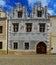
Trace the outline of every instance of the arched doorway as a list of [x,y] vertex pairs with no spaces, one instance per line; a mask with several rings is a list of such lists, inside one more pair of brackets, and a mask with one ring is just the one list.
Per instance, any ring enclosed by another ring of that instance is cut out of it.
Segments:
[[39,42],[36,48],[36,50],[37,54],[46,54],[46,51],[47,47],[45,43],[44,42],[40,42],[40,44]]

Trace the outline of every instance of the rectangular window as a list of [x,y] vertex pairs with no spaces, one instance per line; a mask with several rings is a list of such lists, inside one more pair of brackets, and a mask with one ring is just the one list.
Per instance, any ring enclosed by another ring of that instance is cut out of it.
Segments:
[[20,23],[13,23],[13,32],[18,32],[19,24]]
[[0,33],[2,33],[2,26],[0,26]]
[[2,49],[2,42],[0,42],[0,49]]
[[29,43],[25,43],[25,48],[26,50],[29,49]]
[[12,43],[14,44],[13,47],[14,49],[18,49],[18,43],[16,42]]
[[18,11],[18,17],[21,18],[22,16],[22,11]]
[[40,23],[39,26],[39,31],[41,32],[45,32],[45,23]]
[[42,17],[42,11],[37,11],[37,15],[38,17]]
[[32,30],[32,23],[26,23],[26,32],[31,32]]

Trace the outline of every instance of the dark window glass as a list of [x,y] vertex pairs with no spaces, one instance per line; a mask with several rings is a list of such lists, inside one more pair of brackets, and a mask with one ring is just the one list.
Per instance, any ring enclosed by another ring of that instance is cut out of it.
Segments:
[[42,17],[42,11],[37,11],[37,15],[38,17]]
[[26,23],[26,32],[31,32],[32,30],[32,23]]
[[18,11],[18,18],[21,18],[22,16],[22,11]]
[[45,32],[45,23],[40,23],[39,26],[40,30],[39,28],[40,32]]
[[17,23],[13,23],[13,32],[18,32],[19,24]]
[[0,26],[0,33],[2,33],[2,26]]
[[0,42],[0,49],[2,49],[2,42]]
[[16,42],[14,42],[14,49],[18,49],[18,43]]
[[29,43],[25,43],[25,48],[26,50],[29,49]]

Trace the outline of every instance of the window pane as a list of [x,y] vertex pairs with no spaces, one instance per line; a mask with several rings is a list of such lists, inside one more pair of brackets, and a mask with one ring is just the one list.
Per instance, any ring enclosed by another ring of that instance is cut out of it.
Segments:
[[0,26],[0,33],[2,33],[2,26]]
[[2,42],[0,42],[0,49],[2,49]]
[[21,18],[22,16],[22,11],[18,11],[18,17]]
[[42,17],[42,11],[37,11],[37,15],[38,17]]
[[29,49],[29,43],[25,43],[25,49]]
[[18,49],[18,43],[16,42],[14,42],[14,49]]
[[17,23],[13,23],[13,32],[18,32],[18,30],[19,24]]
[[40,28],[39,26],[40,30],[39,28],[40,32],[45,32],[45,23],[41,23],[39,24]]
[[32,23],[26,23],[26,32],[31,32],[32,30]]

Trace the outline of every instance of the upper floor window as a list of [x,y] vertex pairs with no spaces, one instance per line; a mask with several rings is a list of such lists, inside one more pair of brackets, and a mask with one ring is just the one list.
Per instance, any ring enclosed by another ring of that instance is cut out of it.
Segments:
[[37,11],[37,15],[38,17],[42,17],[42,11]]
[[39,31],[41,32],[45,32],[45,23],[40,23],[39,26]]
[[22,16],[22,11],[18,11],[18,17],[21,18]]
[[13,49],[18,49],[18,44],[19,43],[15,42],[13,44]]
[[2,33],[2,26],[0,26],[0,33]]
[[31,32],[32,30],[32,23],[26,23],[26,32]]
[[12,28],[13,32],[18,32],[19,24],[20,23],[13,23],[13,30]]
[[29,43],[25,43],[25,48],[26,50],[29,49]]

